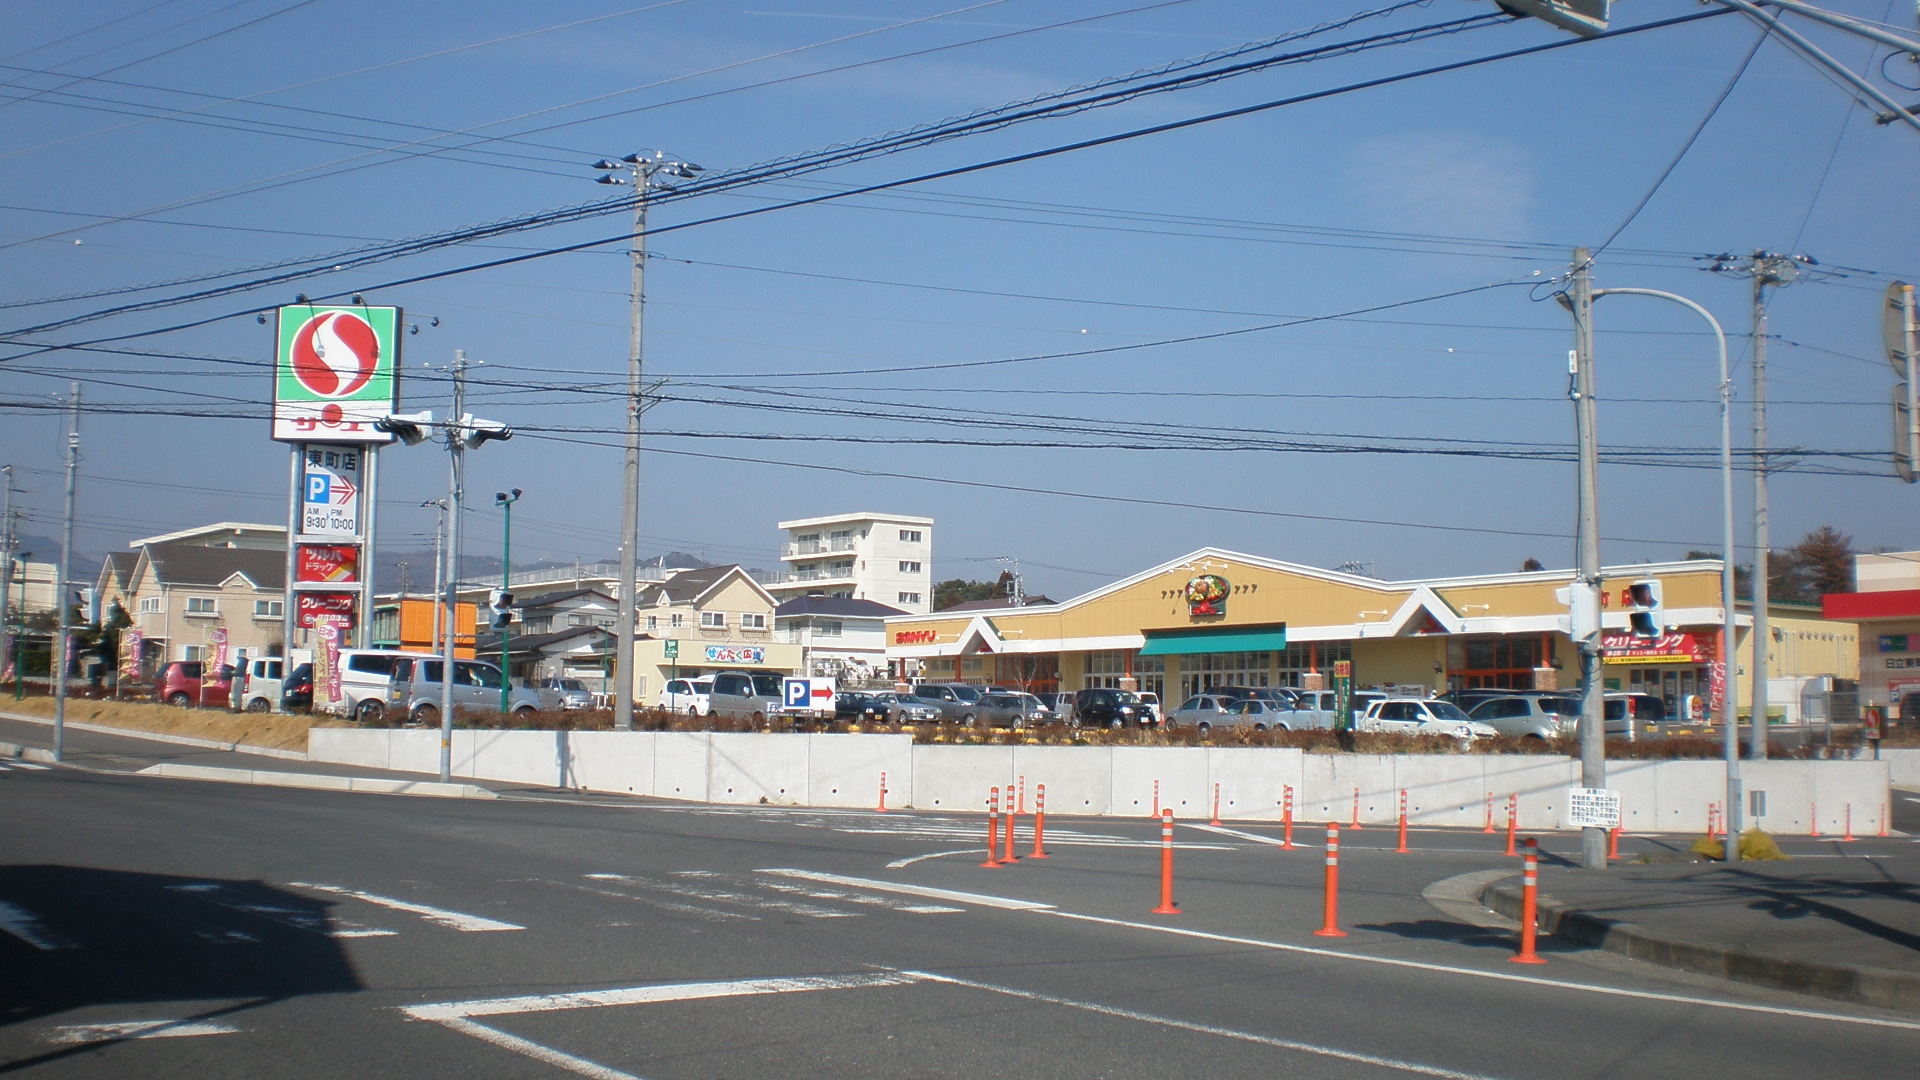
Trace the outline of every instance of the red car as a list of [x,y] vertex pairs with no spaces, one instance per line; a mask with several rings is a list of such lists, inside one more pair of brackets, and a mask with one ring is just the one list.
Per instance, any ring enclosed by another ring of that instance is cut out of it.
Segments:
[[152,697],[156,701],[179,706],[195,704],[210,707],[225,707],[229,705],[234,667],[224,665],[210,673],[205,673],[205,665],[200,661],[175,661],[166,663],[155,675]]

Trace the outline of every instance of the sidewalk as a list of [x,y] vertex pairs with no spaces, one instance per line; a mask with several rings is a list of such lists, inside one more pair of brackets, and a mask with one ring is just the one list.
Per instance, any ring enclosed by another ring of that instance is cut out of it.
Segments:
[[[1619,865],[1600,873],[1563,866],[1543,866],[1540,875],[1540,925],[1553,938],[1547,948],[1599,947],[1654,963],[1780,989],[1920,1014],[1920,846],[1910,840],[1874,840],[1829,844],[1826,855],[1776,862]],[[1503,878],[1482,890],[1481,902],[1503,915],[1517,919],[1522,906],[1518,878]]]

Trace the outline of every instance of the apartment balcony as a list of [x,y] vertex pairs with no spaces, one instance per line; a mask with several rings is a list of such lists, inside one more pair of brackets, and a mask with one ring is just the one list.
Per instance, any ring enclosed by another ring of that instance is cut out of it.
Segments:
[[850,552],[856,550],[856,541],[853,537],[818,541],[792,542],[785,544],[781,558],[786,559],[809,557],[842,552]]
[[852,570],[838,571],[809,570],[805,571],[767,574],[760,580],[761,584],[769,588],[792,588],[802,586],[821,586],[831,584],[840,584],[851,585],[855,583],[855,576]]

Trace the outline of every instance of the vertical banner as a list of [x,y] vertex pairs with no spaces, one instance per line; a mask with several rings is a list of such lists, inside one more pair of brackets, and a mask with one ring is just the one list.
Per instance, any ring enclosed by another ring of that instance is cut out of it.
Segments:
[[345,620],[336,615],[322,615],[315,620],[315,632],[319,646],[314,650],[313,669],[313,707],[315,711],[334,711],[341,697],[341,681],[339,667],[339,646],[341,627]]
[[229,662],[229,634],[225,627],[214,627],[209,634],[211,661],[210,670],[214,675]]
[[130,628],[121,635],[121,643],[124,656],[122,671],[125,679],[138,679],[141,675],[144,644],[144,632],[138,628]]

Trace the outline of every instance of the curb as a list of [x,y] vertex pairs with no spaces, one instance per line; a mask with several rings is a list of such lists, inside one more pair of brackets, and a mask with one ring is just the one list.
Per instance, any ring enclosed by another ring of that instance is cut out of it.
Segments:
[[13,742],[0,741],[0,757],[18,759],[47,764],[56,764],[52,752],[44,749],[29,747]]
[[[308,755],[303,752],[232,742],[150,732],[135,729],[73,721],[67,721],[64,726],[75,730],[113,735],[174,744],[292,760],[308,760]],[[0,711],[0,718],[52,726],[51,718]]]
[[497,793],[471,784],[442,783],[435,781],[414,781],[285,772],[164,763],[138,770],[137,775],[307,789],[458,798],[497,799]]
[[[1560,941],[1602,949],[1654,964],[1750,984],[1920,1015],[1920,975],[1882,968],[1814,962],[1659,936],[1636,924],[1597,916],[1542,895],[1537,902],[1540,929]],[[1479,901],[1493,912],[1515,919],[1521,914],[1522,894],[1518,887],[1495,881],[1480,889]]]

